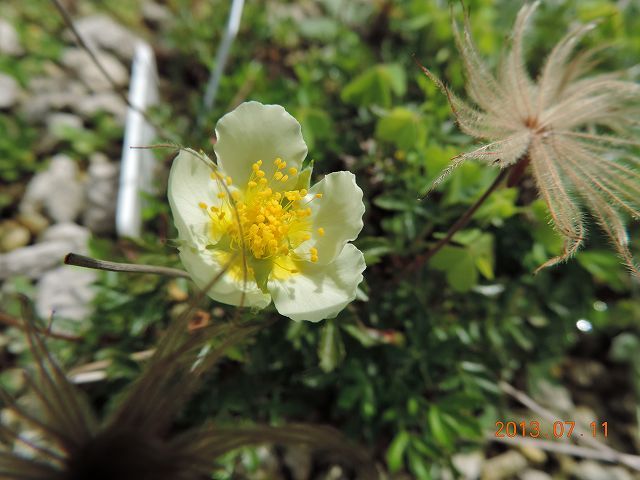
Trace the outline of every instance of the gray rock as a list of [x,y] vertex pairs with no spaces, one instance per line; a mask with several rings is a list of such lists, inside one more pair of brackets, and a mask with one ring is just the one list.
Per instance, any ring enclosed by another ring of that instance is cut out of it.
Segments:
[[16,80],[12,77],[8,75],[0,73],[0,109],[8,109],[17,104],[20,96],[20,88]]
[[573,473],[576,480],[633,480],[633,476],[625,469],[619,466],[611,467],[607,466],[592,460],[588,460],[577,463]]
[[456,469],[460,474],[462,479],[467,480],[475,480],[479,478],[482,471],[485,456],[484,456],[483,452],[477,451],[472,452],[457,454],[452,457],[452,462]]
[[118,188],[119,169],[117,164],[110,162],[106,156],[99,153],[91,155],[86,186],[86,196],[87,202],[83,218],[83,222],[93,233],[110,233],[114,230]]
[[145,1],[142,6],[142,14],[144,19],[151,24],[163,28],[168,26],[173,22],[175,17],[169,9],[164,5],[159,4],[152,1]]
[[124,126],[127,110],[127,105],[120,96],[112,92],[105,91],[82,97],[72,106],[73,110],[84,118],[90,118],[100,112],[105,112],[111,114],[120,125]]
[[132,59],[134,51],[135,45],[140,39],[132,32],[106,15],[98,14],[85,17],[76,21],[75,25],[81,35],[91,47],[111,51],[119,57],[128,61]]
[[19,208],[22,213],[37,212],[42,206],[53,221],[58,223],[75,221],[82,209],[84,202],[84,191],[82,183],[78,179],[77,165],[72,159],[63,154],[59,154],[52,158],[48,169],[35,175],[29,183]]
[[[91,58],[87,52],[79,48],[67,48],[63,53],[61,60],[62,64],[73,71],[76,76],[91,90],[96,92],[112,90],[112,85]],[[98,61],[117,86],[123,86],[127,84],[128,80],[128,73],[125,67],[112,55],[102,51],[96,50],[94,53]]]
[[288,467],[294,480],[308,480],[310,477],[312,465],[311,453],[310,453],[309,449],[301,446],[302,447],[289,447],[285,452],[283,460],[284,464]]
[[482,480],[501,480],[509,478],[523,471],[527,466],[527,461],[523,455],[513,449],[504,453],[488,459],[484,464],[482,471]]
[[87,89],[79,82],[73,81],[54,70],[51,77],[35,77],[29,81],[28,89],[31,93],[22,104],[22,110],[27,119],[32,122],[41,122],[50,112],[65,109],[73,109],[77,107],[79,101],[86,96]]
[[19,56],[23,54],[24,50],[20,42],[19,37],[13,25],[4,19],[0,19],[0,54],[11,56]]
[[48,115],[45,122],[49,133],[58,139],[66,129],[74,129],[79,130],[83,128],[83,122],[81,118],[73,114],[61,112],[56,112]]
[[522,480],[552,480],[552,477],[548,474],[542,471],[529,469],[520,474],[519,479]]
[[45,231],[39,243],[17,249],[5,254],[0,254],[0,281],[18,275],[24,275],[30,278],[37,278],[47,271],[62,263],[65,255],[70,252],[74,252],[82,254],[87,252],[87,244],[90,234],[86,228],[70,223],[53,225]]
[[96,272],[78,267],[66,266],[60,266],[43,274],[37,285],[36,308],[38,315],[42,318],[50,318],[52,314],[56,318],[77,321],[85,320],[92,311],[91,302],[95,295],[92,285],[96,278]]

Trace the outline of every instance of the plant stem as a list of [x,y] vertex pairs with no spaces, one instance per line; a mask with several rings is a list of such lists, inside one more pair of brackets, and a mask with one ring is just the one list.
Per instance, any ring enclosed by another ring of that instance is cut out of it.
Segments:
[[[52,338],[69,341],[77,342],[82,341],[82,337],[77,336],[63,333],[59,333],[48,330],[50,329],[37,328],[36,327],[36,331],[41,334]],[[0,323],[23,330],[25,328],[23,322],[3,312],[0,312]]]
[[73,253],[68,253],[64,260],[65,264],[95,269],[119,272],[141,273],[163,275],[174,277],[191,278],[189,274],[182,270],[174,268],[149,265],[143,265],[105,261],[96,259]]
[[493,182],[477,201],[451,226],[446,235],[441,239],[429,250],[424,254],[417,257],[410,267],[411,270],[416,270],[425,264],[439,251],[447,244],[456,233],[466,226],[480,206],[484,203],[491,193],[495,191],[510,171],[511,167],[501,169],[501,171]]

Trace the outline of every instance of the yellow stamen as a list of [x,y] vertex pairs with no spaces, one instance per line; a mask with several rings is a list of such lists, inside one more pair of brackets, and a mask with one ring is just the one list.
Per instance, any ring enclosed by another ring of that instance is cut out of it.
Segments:
[[317,231],[320,236],[324,236],[325,235],[325,231],[324,228],[321,227],[317,229]]
[[203,202],[199,202],[198,205],[199,207],[203,209],[207,209],[207,204]]
[[228,186],[232,185],[232,177],[228,176],[226,178],[226,183]]
[[323,194],[321,193],[317,193],[316,195],[315,193],[315,198],[321,199],[323,196]]
[[295,167],[291,167],[290,169],[289,167],[289,171],[288,169],[290,175],[294,176],[296,175],[298,171]]

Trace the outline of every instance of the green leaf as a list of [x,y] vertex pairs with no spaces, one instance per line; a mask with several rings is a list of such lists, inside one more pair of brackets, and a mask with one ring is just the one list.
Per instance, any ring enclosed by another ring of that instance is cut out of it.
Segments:
[[322,329],[320,341],[318,349],[318,354],[320,361],[320,367],[325,372],[332,372],[341,362],[345,355],[345,351],[344,346],[340,332],[333,319],[326,321]]
[[430,265],[434,268],[444,271],[449,284],[456,292],[467,292],[477,283],[478,277],[474,259],[468,249],[454,246],[444,246],[431,260]]
[[395,473],[402,469],[404,464],[403,458],[410,439],[408,432],[401,430],[394,438],[387,450],[386,457],[387,465],[391,473]]
[[365,106],[378,105],[387,108],[391,107],[392,99],[392,95],[401,96],[406,92],[406,75],[404,69],[399,64],[378,64],[368,69],[359,75],[346,85],[342,91],[341,97],[343,101],[359,106]]
[[424,120],[419,113],[413,111],[402,107],[396,107],[390,111],[387,115],[378,120],[375,133],[376,137],[382,140],[392,143],[401,149],[409,150],[423,144],[426,138],[426,130]]

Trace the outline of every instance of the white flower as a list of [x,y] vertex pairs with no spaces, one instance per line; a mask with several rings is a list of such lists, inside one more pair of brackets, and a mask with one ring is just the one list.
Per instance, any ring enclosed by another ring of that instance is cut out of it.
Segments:
[[248,101],[223,117],[216,126],[217,142],[215,146],[217,166],[203,154],[183,148],[171,167],[168,196],[181,243],[179,256],[198,287],[203,288],[228,265],[220,279],[207,292],[210,297],[223,303],[264,308],[273,300],[277,311],[291,319],[315,321],[334,317],[355,297],[365,266],[363,254],[349,242],[355,239],[363,227],[362,217],[364,213],[363,194],[352,173],[344,171],[331,173],[313,187],[309,185],[311,168],[301,169],[307,150],[299,123],[280,106]]

